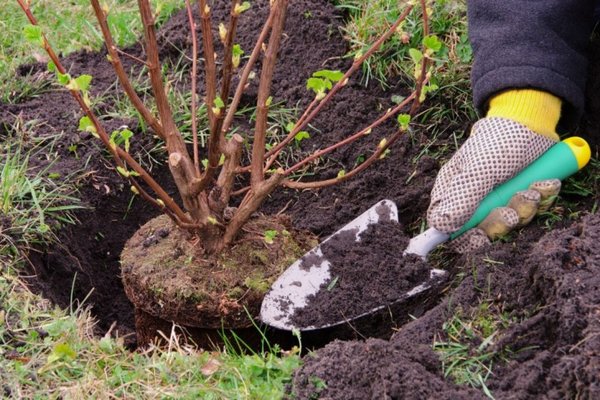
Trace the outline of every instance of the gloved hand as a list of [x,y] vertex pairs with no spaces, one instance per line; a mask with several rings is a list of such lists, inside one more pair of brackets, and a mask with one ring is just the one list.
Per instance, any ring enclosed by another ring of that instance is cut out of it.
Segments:
[[[483,198],[495,187],[516,175],[558,141],[551,135],[544,136],[534,132],[524,125],[507,118],[489,117],[480,120],[473,127],[470,137],[447,163],[440,170],[431,195],[431,202],[427,216],[429,226],[446,233],[453,233],[462,227],[470,218]],[[455,249],[460,252],[468,252],[489,242],[489,238],[494,239],[504,235],[516,227],[528,223],[538,211],[547,209],[560,190],[560,180],[550,180],[535,183],[527,190],[516,194],[507,207],[497,208],[476,228],[470,230],[451,242]]]

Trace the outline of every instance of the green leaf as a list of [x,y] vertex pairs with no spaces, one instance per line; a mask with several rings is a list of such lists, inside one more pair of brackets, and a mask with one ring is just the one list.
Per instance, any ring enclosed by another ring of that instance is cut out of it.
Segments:
[[54,346],[52,353],[48,356],[48,360],[47,360],[49,364],[57,361],[66,360],[70,360],[75,359],[77,355],[75,351],[69,344],[65,343],[59,343]]
[[328,70],[324,69],[316,72],[311,76],[315,77],[319,77],[324,78],[332,82],[336,82],[340,81],[343,77],[344,73],[338,70]]
[[47,68],[49,72],[54,72],[58,69],[57,68],[53,61],[49,60],[47,64]]
[[419,50],[415,48],[410,48],[409,50],[409,54],[412,59],[415,62],[413,63],[418,63],[422,60],[423,56],[422,52]]
[[235,12],[239,14],[240,14],[248,10],[251,6],[250,2],[246,1],[243,2],[243,3],[236,6],[235,8]]
[[80,119],[78,128],[80,131],[89,132],[97,136],[97,133],[96,128],[89,117],[85,116]]
[[214,106],[217,108],[221,109],[225,107],[225,105],[223,101],[220,96],[217,96],[214,101]]
[[346,175],[346,171],[342,169],[342,170],[339,171],[337,175],[337,178],[341,178],[345,176]]
[[313,90],[317,95],[321,93],[325,93],[325,91],[332,88],[332,84],[331,81],[322,78],[318,78],[312,77],[314,78],[309,78],[307,81],[307,89]]
[[442,43],[438,38],[436,35],[430,35],[423,38],[423,45],[427,48],[435,52],[439,51],[442,47]]
[[123,140],[125,145],[125,149],[128,153],[129,152],[130,146],[130,140],[133,135],[133,132],[128,129],[125,129],[120,132],[120,136]]
[[116,167],[116,168],[120,175],[121,175],[126,178],[128,178],[130,175],[129,171],[123,167],[119,166]]
[[62,85],[66,85],[71,81],[71,77],[69,73],[61,74],[63,73],[57,72],[57,76],[58,82]]
[[278,233],[276,230],[266,230],[264,233],[264,239],[265,243],[270,244],[272,244],[274,240]]
[[87,91],[92,79],[92,75],[82,75],[74,79],[70,79],[66,85],[67,89],[72,90],[79,91],[83,91],[83,92]]
[[42,46],[44,42],[42,30],[39,26],[28,24],[23,29],[23,33],[26,40],[31,43]]
[[398,114],[397,120],[401,128],[404,130],[408,129],[411,119],[411,116],[408,114],[400,114],[399,116]]
[[294,137],[296,143],[300,143],[302,140],[311,138],[310,137],[310,135],[308,132],[304,131],[299,131]]
[[85,75],[81,75],[75,79],[75,83],[76,82],[79,89],[79,90],[83,91],[87,91],[92,80],[92,76],[91,75],[83,74]]
[[334,288],[337,283],[339,279],[339,276],[336,276],[329,284],[327,287],[327,290],[330,291]]
[[232,56],[236,57],[240,57],[246,53],[244,51],[239,44],[234,44],[232,48]]
[[294,122],[290,122],[288,123],[287,123],[285,128],[287,132],[291,132],[294,128],[295,127],[295,123]]

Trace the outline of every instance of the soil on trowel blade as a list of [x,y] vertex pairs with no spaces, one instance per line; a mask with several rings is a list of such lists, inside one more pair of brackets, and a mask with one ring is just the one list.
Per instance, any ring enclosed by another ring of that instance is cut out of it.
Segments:
[[[360,236],[360,241],[356,242],[356,232],[352,230],[342,231],[321,245],[324,260],[329,261],[331,278],[322,284],[318,293],[310,296],[305,307],[296,310],[291,319],[294,325],[299,327],[316,326],[324,326],[351,319],[378,307],[389,304],[401,298],[406,292],[429,279],[429,266],[417,256],[402,257],[402,253],[408,242],[401,224],[391,221],[370,225]],[[308,268],[323,260],[312,258],[305,259],[301,268]]]
[[[471,315],[481,302],[487,302],[491,308],[501,309],[505,319],[511,322],[500,329],[489,345],[488,351],[503,355],[494,360],[492,373],[485,384],[496,398],[546,398],[550,399],[583,398],[587,399],[600,398],[600,246],[600,215],[590,215],[572,226],[546,234],[536,243],[516,249],[512,243],[496,244],[491,248],[460,260],[467,275],[450,296],[419,319],[407,324],[387,342],[373,339],[363,342],[335,342],[307,357],[294,379],[291,391],[298,398],[333,398],[353,399],[382,398],[400,399],[409,398],[486,398],[483,391],[455,384],[451,377],[445,380],[439,354],[431,348],[435,341],[453,340],[445,334],[444,323],[460,310],[462,315]],[[474,355],[481,343],[464,343]]]

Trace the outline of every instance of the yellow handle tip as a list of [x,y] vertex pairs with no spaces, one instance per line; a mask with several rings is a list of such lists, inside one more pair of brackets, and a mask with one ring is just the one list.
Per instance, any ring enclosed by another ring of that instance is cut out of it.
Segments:
[[570,147],[577,160],[578,166],[581,170],[589,161],[591,157],[591,149],[588,143],[581,137],[574,136],[568,138],[562,141]]

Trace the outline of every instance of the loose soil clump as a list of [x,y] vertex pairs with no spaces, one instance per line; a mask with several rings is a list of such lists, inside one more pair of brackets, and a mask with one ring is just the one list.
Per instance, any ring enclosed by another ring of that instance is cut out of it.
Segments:
[[[329,260],[331,279],[321,285],[320,291],[315,295],[310,296],[305,307],[296,310],[291,320],[296,326],[322,326],[356,317],[377,307],[384,306],[398,300],[408,291],[428,280],[431,267],[417,256],[401,257],[402,252],[408,243],[403,226],[397,222],[389,221],[371,225],[360,236],[360,241],[356,242],[356,233],[352,230],[343,231],[333,237],[322,245],[323,258]],[[303,264],[308,264],[316,260],[303,260]]]

